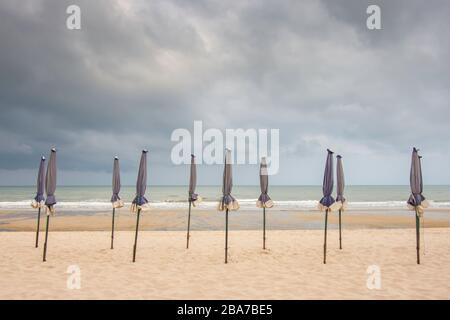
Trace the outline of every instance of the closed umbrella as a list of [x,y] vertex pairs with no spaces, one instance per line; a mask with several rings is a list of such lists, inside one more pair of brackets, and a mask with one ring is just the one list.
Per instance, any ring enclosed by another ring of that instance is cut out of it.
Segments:
[[323,197],[320,201],[319,206],[321,210],[325,210],[325,214],[324,237],[324,254],[323,263],[326,264],[327,237],[327,227],[328,213],[331,209],[331,206],[336,202],[332,196],[334,180],[333,177],[333,153],[331,150],[327,149],[328,154],[327,157],[324,176],[323,183]]
[[222,191],[223,195],[221,200],[219,204],[219,211],[226,211],[225,232],[225,263],[229,262],[228,261],[228,216],[229,210],[239,210],[239,205],[235,198],[231,195],[233,183],[232,182],[232,174],[231,155],[231,151],[228,149],[226,149],[225,161],[224,165],[223,182]]
[[41,157],[40,164],[37,177],[37,190],[36,195],[32,202],[32,207],[36,209],[37,207],[38,209],[37,224],[36,232],[35,247],[37,248],[38,246],[39,238],[40,220],[41,208],[45,206],[45,199],[44,195],[45,185],[45,157]]
[[119,195],[121,187],[120,175],[120,171],[119,160],[117,156],[114,159],[113,167],[112,186],[112,193],[111,202],[113,207],[112,216],[112,221],[111,244],[111,249],[113,249],[114,236],[115,220],[115,212],[116,208],[120,208],[123,207],[123,201],[121,200]]
[[191,155],[190,174],[189,186],[188,195],[189,209],[188,214],[187,235],[187,242],[186,246],[187,250],[189,248],[190,230],[191,207],[192,206],[196,207],[197,203],[201,201],[201,198],[195,192],[197,181],[197,175],[195,159],[195,155]]
[[262,157],[260,167],[260,185],[261,193],[257,201],[257,207],[263,209],[263,249],[266,250],[266,208],[270,208],[273,207],[273,202],[268,195],[268,172],[267,168],[266,157]]
[[342,248],[342,239],[341,214],[344,209],[345,209],[346,205],[346,200],[344,196],[345,181],[342,161],[342,157],[341,155],[337,155],[337,166],[336,171],[337,171],[336,175],[337,179],[336,183],[337,187],[337,193],[336,202],[338,202],[340,206],[339,209],[339,246],[341,250]]
[[49,222],[50,214],[55,214],[54,206],[57,202],[55,197],[56,185],[57,172],[56,163],[56,148],[51,149],[50,157],[49,161],[47,165],[46,180],[46,187],[45,185],[46,193],[46,202],[45,200],[47,218],[46,223],[45,243],[44,244],[43,260],[45,263],[46,259],[47,246],[48,238]]
[[421,161],[420,157],[418,153],[420,151],[416,148],[413,148],[411,162],[410,176],[410,180],[411,194],[407,202],[409,207],[415,211],[416,221],[416,242],[417,264],[420,264],[420,219],[423,215],[425,207],[428,207],[428,203],[423,195],[423,183],[421,165]]
[[141,156],[138,174],[136,186],[136,195],[132,203],[132,211],[137,213],[136,227],[135,236],[135,240],[133,250],[133,262],[135,262],[138,235],[139,225],[139,220],[141,211],[144,205],[148,203],[148,201],[145,197],[145,195],[147,184],[147,150],[143,150]]

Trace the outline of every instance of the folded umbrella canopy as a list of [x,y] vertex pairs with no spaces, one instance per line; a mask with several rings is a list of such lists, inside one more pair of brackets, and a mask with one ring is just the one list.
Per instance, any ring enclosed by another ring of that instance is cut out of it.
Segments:
[[188,213],[187,236],[187,242],[186,246],[187,250],[189,248],[190,230],[191,205],[192,206],[196,206],[201,200],[201,198],[195,192],[197,181],[197,175],[195,159],[195,155],[191,155],[190,174],[189,186],[188,195],[189,208]]
[[332,210],[332,206],[335,204],[335,200],[332,196],[334,180],[333,177],[333,152],[327,148],[327,157],[324,176],[323,183],[323,196],[319,203],[319,207],[321,211],[325,210],[325,214],[324,237],[324,254],[323,263],[326,264],[327,235],[327,228],[328,212]]
[[263,249],[266,250],[266,208],[270,208],[273,207],[273,202],[268,195],[268,172],[267,168],[266,157],[262,157],[260,167],[260,185],[261,193],[258,199],[256,204],[258,208],[263,208]]
[[132,203],[132,211],[137,213],[136,227],[135,236],[135,241],[133,249],[133,262],[135,262],[136,254],[137,242],[139,226],[139,220],[141,211],[148,202],[149,201],[145,198],[145,194],[147,185],[147,150],[143,150],[141,156],[138,174],[136,186],[136,195]]
[[416,221],[416,242],[417,264],[420,264],[420,219],[423,215],[424,209],[428,207],[428,203],[423,195],[423,183],[421,165],[421,158],[418,154],[419,150],[413,147],[411,162],[410,176],[410,180],[411,194],[407,202],[409,207],[415,211]]
[[225,161],[224,165],[223,182],[222,191],[223,195],[220,203],[219,204],[219,211],[226,211],[225,238],[225,263],[229,262],[228,261],[228,214],[229,210],[239,210],[239,205],[235,198],[231,195],[233,183],[232,185],[232,175],[231,154],[231,150],[226,149]]
[[37,224],[36,232],[35,247],[37,248],[38,246],[39,238],[40,220],[41,208],[45,206],[45,199],[44,195],[45,185],[45,157],[41,157],[40,164],[37,177],[37,190],[36,195],[32,202],[32,207],[36,209],[37,208],[38,209]]
[[342,248],[342,237],[341,216],[342,210],[343,212],[346,207],[346,200],[344,196],[345,181],[342,161],[342,157],[341,155],[337,155],[337,169],[336,167],[337,174],[336,172],[337,180],[336,182],[337,186],[337,193],[336,202],[339,203],[339,246],[341,250]]
[[112,183],[112,194],[111,201],[113,208],[112,217],[112,221],[111,244],[111,249],[113,249],[114,236],[115,218],[115,212],[116,208],[120,208],[123,207],[123,201],[121,200],[119,195],[121,187],[120,174],[119,160],[117,156],[115,157],[114,158],[113,168]]
[[54,206],[57,202],[55,197],[56,185],[57,172],[56,163],[56,148],[51,149],[50,157],[49,161],[47,165],[46,180],[46,187],[45,185],[46,193],[46,201],[45,201],[47,217],[46,224],[46,230],[44,248],[43,257],[43,261],[46,262],[46,257],[48,237],[49,223],[50,214],[55,214]]

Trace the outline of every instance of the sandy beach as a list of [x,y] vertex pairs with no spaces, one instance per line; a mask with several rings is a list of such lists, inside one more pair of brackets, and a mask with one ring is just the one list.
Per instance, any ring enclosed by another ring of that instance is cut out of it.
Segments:
[[[229,265],[224,265],[224,231],[192,231],[190,250],[185,249],[185,231],[142,231],[139,236],[137,262],[133,264],[131,258],[134,233],[127,231],[117,231],[114,250],[109,249],[110,233],[101,231],[71,232],[51,232],[49,236],[48,262],[42,263],[42,241],[39,249],[33,248],[34,232],[0,232],[0,247],[2,258],[0,262],[0,299],[448,299],[450,295],[450,276],[448,272],[450,265],[450,228],[426,228],[425,233],[425,253],[422,257],[423,264],[417,265],[415,259],[415,229],[400,229],[349,229],[344,231],[342,251],[338,249],[338,230],[329,231],[328,265],[322,265],[323,232],[319,230],[269,230],[268,235],[268,250],[262,251],[261,231],[230,231]],[[368,267],[374,265],[380,267],[381,289],[371,289],[367,287]],[[81,289],[68,289],[67,282],[70,276],[67,272],[74,265],[80,269]]]

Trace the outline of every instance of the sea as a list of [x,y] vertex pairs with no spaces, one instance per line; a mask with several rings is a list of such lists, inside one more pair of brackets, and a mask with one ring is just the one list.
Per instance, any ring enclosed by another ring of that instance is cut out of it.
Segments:
[[[385,208],[402,210],[406,208],[406,202],[410,193],[409,186],[397,186],[389,185],[365,186],[359,185],[357,186],[346,186],[345,193],[349,208],[366,209],[378,209]],[[110,201],[112,191],[110,186],[59,186],[56,191],[57,204],[58,210],[84,212],[90,212],[108,210],[112,207]],[[322,186],[270,186],[269,194],[278,210],[316,210],[318,201],[322,196]],[[153,208],[164,210],[182,209],[187,207],[187,186],[148,186],[146,196]],[[0,210],[19,210],[30,208],[30,204],[36,192],[35,187],[29,186],[0,186]],[[426,185],[424,189],[424,196],[429,200],[431,208],[450,208],[450,185]],[[232,194],[239,201],[241,209],[248,210],[257,210],[256,201],[260,193],[259,186],[234,186]],[[204,199],[197,209],[211,210],[216,208],[221,194],[221,186],[198,186],[196,192]],[[135,186],[122,186],[120,194],[126,205],[130,204],[135,194]]]

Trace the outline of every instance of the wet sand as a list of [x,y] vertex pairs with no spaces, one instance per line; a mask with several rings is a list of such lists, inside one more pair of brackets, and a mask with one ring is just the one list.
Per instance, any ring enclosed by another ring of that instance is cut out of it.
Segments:
[[[380,228],[415,228],[414,212],[403,210],[386,210],[347,211],[342,214],[343,229]],[[52,231],[107,231],[111,229],[112,212],[88,213],[83,212],[77,213],[72,213],[59,212],[50,218],[50,227]],[[280,230],[323,229],[324,221],[324,213],[317,211],[293,211],[267,210],[267,229]],[[187,210],[151,210],[141,215],[141,230],[154,231],[180,231],[185,230],[187,222]],[[29,210],[25,212],[15,211],[0,211],[0,231],[35,231],[37,213]],[[192,230],[224,230],[224,214],[216,211],[198,210],[193,210],[191,224]],[[262,212],[257,210],[247,211],[230,212],[229,224],[231,230],[260,230],[262,226]],[[426,228],[450,227],[450,209],[430,209],[425,213],[424,222]],[[127,209],[121,209],[116,212],[116,230],[121,231],[131,231],[135,229],[136,216]],[[338,228],[338,212],[332,212],[329,216],[329,229]],[[41,215],[41,231],[45,226],[45,215]]]

